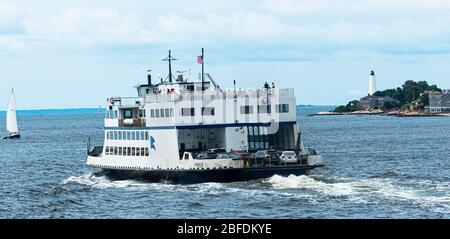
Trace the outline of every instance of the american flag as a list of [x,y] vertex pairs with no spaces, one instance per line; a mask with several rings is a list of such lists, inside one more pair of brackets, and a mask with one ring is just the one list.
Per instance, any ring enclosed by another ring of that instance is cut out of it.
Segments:
[[203,64],[203,55],[202,57],[201,55],[197,57],[197,61],[199,64]]

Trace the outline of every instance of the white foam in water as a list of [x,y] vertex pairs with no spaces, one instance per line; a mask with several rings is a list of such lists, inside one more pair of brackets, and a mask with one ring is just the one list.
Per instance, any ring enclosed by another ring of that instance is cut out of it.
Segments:
[[179,192],[193,192],[208,195],[219,195],[227,193],[243,195],[247,197],[258,197],[270,194],[275,196],[296,197],[303,197],[305,196],[282,192],[274,190],[267,190],[239,188],[220,183],[209,183],[181,185],[171,184],[142,182],[131,180],[111,180],[104,176],[99,176],[94,173],[90,173],[78,176],[71,176],[62,182],[62,184],[78,184],[91,186],[95,188],[105,189],[106,188],[121,188],[135,190],[148,190],[150,189],[162,191]]
[[447,213],[450,208],[450,183],[435,182],[429,181],[417,181],[418,188],[414,188],[398,185],[387,179],[379,179],[373,178],[354,181],[342,178],[337,182],[327,183],[305,175],[299,176],[291,175],[286,177],[275,175],[263,181],[265,183],[269,183],[273,190],[268,189],[234,187],[227,184],[215,183],[208,183],[188,185],[178,185],[159,183],[149,183],[130,180],[111,180],[104,176],[98,176],[93,173],[78,176],[72,176],[63,181],[63,184],[77,184],[88,185],[97,188],[122,188],[136,190],[143,190],[154,189],[162,191],[179,192],[194,192],[203,194],[216,195],[227,193],[238,194],[253,198],[258,197],[266,197],[267,195],[289,197],[314,199],[318,195],[303,192],[301,193],[290,190],[288,191],[280,191],[280,189],[305,189],[314,191],[325,195],[334,196],[346,196],[350,200],[358,202],[367,202],[378,197],[389,199],[402,200],[406,200],[419,203],[424,205],[437,206],[436,210]]
[[280,175],[275,175],[266,180],[266,182],[271,183],[273,187],[277,189],[300,188],[316,190],[320,191],[327,194],[338,195],[349,195],[353,193],[353,189],[350,184],[344,183],[339,183],[329,184],[324,182],[318,181],[310,177],[303,175],[299,176],[291,175],[287,177],[279,176]]
[[[426,204],[438,204],[446,209],[450,208],[450,185],[445,183],[429,182],[418,182],[418,184],[426,184],[426,188],[424,185],[420,188],[412,188],[396,185],[387,179],[365,179],[357,181],[346,181],[349,179],[341,179],[345,182],[329,183],[320,181],[305,175],[299,176],[291,175],[286,177],[275,175],[264,181],[270,183],[273,188],[278,189],[304,189],[313,190],[327,195],[338,196],[349,196],[353,199],[365,201],[369,196],[374,195],[386,198],[401,200],[407,200],[414,201]],[[439,188],[441,195],[438,196],[427,193],[428,188]]]
[[93,173],[88,173],[90,174],[86,174],[79,176],[71,176],[62,182],[66,184],[74,183],[91,186],[104,189],[105,188],[146,188],[158,186],[159,187],[171,187],[174,185],[166,184],[148,183],[140,182],[132,180],[111,180],[104,176],[97,176]]

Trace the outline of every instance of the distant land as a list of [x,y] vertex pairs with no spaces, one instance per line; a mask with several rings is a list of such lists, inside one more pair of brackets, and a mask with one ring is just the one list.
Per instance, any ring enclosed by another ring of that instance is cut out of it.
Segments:
[[[19,114],[27,114],[31,115],[38,114],[69,114],[90,113],[103,113],[107,110],[104,108],[69,108],[67,109],[42,109],[22,110],[17,110],[18,115]],[[4,115],[7,111],[0,111],[0,115]]]
[[[18,115],[19,114],[27,114],[31,115],[36,114],[69,114],[90,113],[104,113],[106,110],[106,108],[68,108],[66,109],[41,109],[21,110],[17,110]],[[320,105],[304,104],[300,104],[295,107],[303,108],[314,107],[335,107],[335,105]],[[3,110],[1,112],[0,110],[0,115],[3,115],[7,112]]]
[[[416,81],[408,80],[400,87],[379,91],[375,91],[374,86],[369,87],[369,94],[357,100],[352,100],[346,105],[341,105],[330,111],[319,112],[314,115],[384,115],[408,117],[425,116],[449,116],[448,107],[448,102],[445,101],[448,97],[449,92],[441,89],[435,84],[430,85],[427,81]],[[375,80],[373,71],[372,71],[370,81],[371,79],[375,85],[374,79]],[[431,105],[433,106],[433,111],[429,110]],[[435,110],[437,108],[440,110]]]

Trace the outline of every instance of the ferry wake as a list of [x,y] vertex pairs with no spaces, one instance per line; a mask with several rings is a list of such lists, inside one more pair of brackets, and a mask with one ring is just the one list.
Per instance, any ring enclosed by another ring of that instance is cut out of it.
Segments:
[[178,71],[176,77],[172,74],[172,61],[176,60],[170,54],[164,60],[169,62],[169,72],[166,78],[159,77],[156,83],[152,81],[152,76],[149,71],[147,84],[136,85],[138,96],[134,98],[120,97],[108,98],[104,132],[105,139],[103,145],[91,147],[88,142],[86,166],[100,168],[110,177],[120,179],[135,179],[155,182],[166,181],[178,183],[225,182],[243,181],[270,177],[274,175],[302,175],[315,168],[324,166],[320,155],[312,148],[304,149],[296,117],[296,99],[292,88],[282,89],[266,83],[259,89],[244,89],[236,88],[235,80],[233,89],[222,89],[209,73],[204,73],[204,50],[197,60],[203,67],[197,81],[190,81],[182,71]]

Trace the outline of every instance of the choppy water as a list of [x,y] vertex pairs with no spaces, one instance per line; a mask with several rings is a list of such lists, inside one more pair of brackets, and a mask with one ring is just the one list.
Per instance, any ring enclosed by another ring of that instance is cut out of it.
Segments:
[[[306,146],[315,146],[323,156],[327,166],[313,171],[311,175],[282,177],[278,176],[256,181],[223,184],[209,183],[190,185],[174,185],[158,183],[145,183],[131,180],[113,181],[92,169],[84,167],[87,136],[92,136],[94,142],[102,142],[102,114],[94,113],[72,114],[19,114],[23,138],[15,141],[0,141],[0,218],[450,218],[450,118],[400,118],[380,116],[333,116],[309,117],[305,115],[324,108],[300,108],[298,115]],[[4,129],[4,116],[0,120],[0,127]]]

